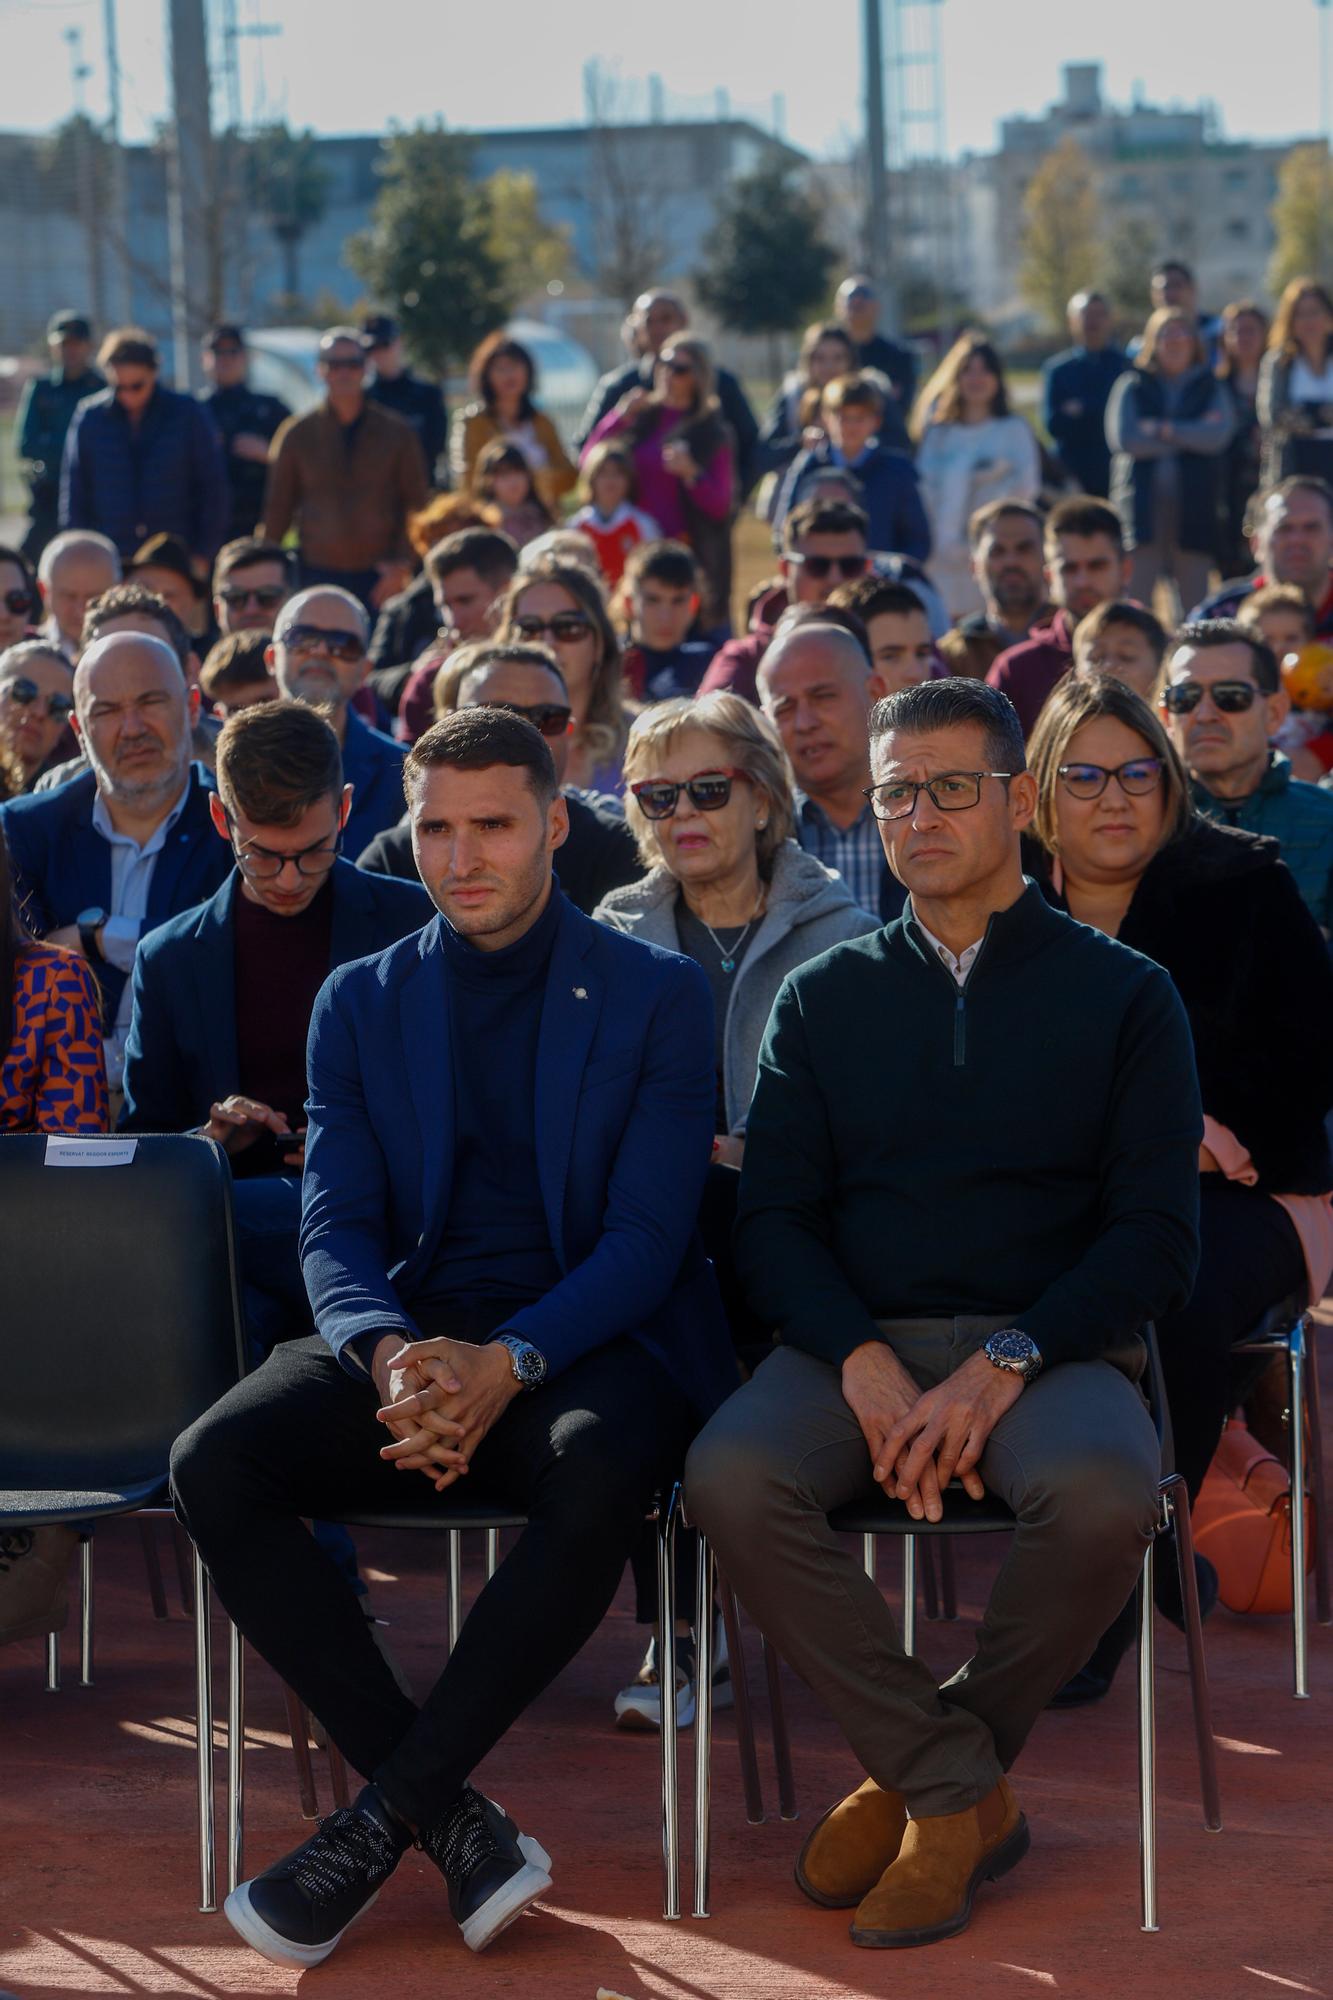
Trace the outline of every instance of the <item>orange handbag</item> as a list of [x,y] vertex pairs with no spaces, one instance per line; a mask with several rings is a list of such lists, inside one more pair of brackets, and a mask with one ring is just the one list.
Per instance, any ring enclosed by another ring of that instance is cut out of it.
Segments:
[[[1258,1614],[1292,1612],[1291,1540],[1291,1491],[1289,1470],[1253,1436],[1241,1418],[1229,1419],[1192,1513],[1194,1548],[1212,1562],[1218,1572],[1220,1601],[1232,1612]],[[1305,1499],[1307,1569],[1313,1569],[1314,1524],[1309,1496]]]

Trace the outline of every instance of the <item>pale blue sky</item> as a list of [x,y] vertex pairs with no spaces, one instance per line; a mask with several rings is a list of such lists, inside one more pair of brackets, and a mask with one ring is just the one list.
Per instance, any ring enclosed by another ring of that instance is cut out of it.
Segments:
[[[775,93],[784,97],[787,133],[820,157],[842,150],[861,123],[857,0],[616,0],[442,0],[235,0],[242,22],[282,23],[281,36],[243,43],[246,113],[278,115],[325,132],[366,132],[440,113],[457,126],[571,122],[580,118],[582,63],[598,55],[632,80],[660,73],[667,90],[709,116],[716,87],[726,87],[736,110],[768,116]],[[1313,0],[1264,0],[1262,49],[1256,47],[1253,12],[1228,27],[1226,0],[1119,0],[1095,7],[1056,0],[944,0],[946,132],[950,150],[990,150],[1002,116],[1039,111],[1058,94],[1061,63],[1101,59],[1110,96],[1127,102],[1137,82],[1152,103],[1216,101],[1230,137],[1283,138],[1316,132],[1320,116],[1317,15]],[[43,129],[67,114],[73,101],[66,29],[83,28],[89,110],[100,116],[106,103],[101,0],[0,0],[6,83],[0,128]],[[118,0],[127,137],[140,137],[165,108],[164,0]]]

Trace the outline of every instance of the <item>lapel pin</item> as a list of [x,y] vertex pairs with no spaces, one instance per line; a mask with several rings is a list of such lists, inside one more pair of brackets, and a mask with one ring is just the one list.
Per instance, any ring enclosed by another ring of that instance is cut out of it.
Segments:
[[583,1000],[587,999],[587,989],[581,986],[573,988],[573,994],[576,999]]

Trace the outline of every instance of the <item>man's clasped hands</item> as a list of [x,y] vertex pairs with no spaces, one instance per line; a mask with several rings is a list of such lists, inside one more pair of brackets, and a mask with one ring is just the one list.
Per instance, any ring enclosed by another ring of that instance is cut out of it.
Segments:
[[441,1493],[466,1474],[476,1449],[519,1390],[508,1348],[498,1343],[480,1346],[446,1338],[405,1343],[397,1333],[381,1339],[372,1356],[372,1374],[381,1403],[376,1415],[392,1434],[393,1442],[381,1448],[380,1456],[402,1470],[416,1470],[424,1473]]
[[977,1467],[993,1427],[1024,1391],[1023,1376],[997,1368],[982,1351],[974,1354],[940,1384],[925,1392],[886,1343],[872,1340],[854,1349],[842,1365],[842,1394],[861,1427],[871,1454],[874,1477],[887,1496],[902,1501],[914,1520],[940,1521],[943,1511],[941,1496],[955,1477],[972,1499],[981,1499],[985,1489]]

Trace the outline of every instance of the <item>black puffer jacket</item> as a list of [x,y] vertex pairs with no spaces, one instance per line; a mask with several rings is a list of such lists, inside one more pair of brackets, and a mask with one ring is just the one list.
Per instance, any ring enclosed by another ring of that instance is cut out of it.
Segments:
[[[1251,1154],[1263,1189],[1270,1193],[1323,1193],[1333,1188],[1333,1165],[1323,1122],[1333,1102],[1333,969],[1326,944],[1279,855],[1278,841],[1216,825],[1196,816],[1185,834],[1159,851],[1141,879],[1119,933],[1119,941],[1153,959],[1168,971],[1183,1001],[1193,1033],[1204,1112],[1235,1133]],[[1024,858],[1054,903],[1065,906],[1049,885],[1047,859],[1036,849]]]

